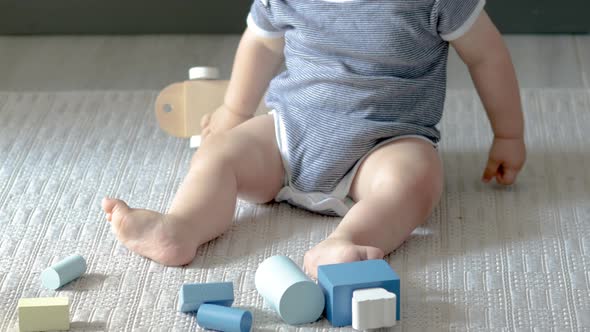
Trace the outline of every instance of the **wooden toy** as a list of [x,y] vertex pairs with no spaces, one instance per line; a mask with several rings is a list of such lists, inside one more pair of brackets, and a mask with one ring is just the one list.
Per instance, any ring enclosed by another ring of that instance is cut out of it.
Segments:
[[69,315],[69,298],[65,297],[58,297],[54,298],[23,298],[18,301],[19,331],[30,331],[69,330],[70,326]]
[[[223,104],[226,89],[229,81],[225,80],[218,80],[219,74],[217,68],[207,67],[195,67],[190,69],[188,81],[173,83],[162,90],[156,99],[155,104],[155,109],[156,117],[160,127],[169,134],[178,137],[186,138],[200,135],[201,130],[200,123],[203,116],[214,111]],[[266,108],[261,104],[258,109],[258,112],[266,112]],[[194,138],[191,142],[200,144],[200,138]]]
[[326,318],[330,321],[333,326],[347,326],[352,324],[352,304],[353,292],[358,289],[381,288],[396,295],[396,299],[395,316],[398,321],[400,318],[400,280],[398,275],[394,272],[386,261],[382,260],[368,260],[349,263],[326,265],[318,266],[318,280],[326,298],[325,311]]
[[49,267],[43,271],[40,276],[42,285],[46,288],[54,290],[62,286],[79,277],[85,273],[87,267],[85,259],[79,255],[71,255]]
[[305,274],[294,262],[285,256],[272,256],[261,263],[256,272],[255,277],[255,284],[258,291],[263,297],[269,306],[273,308],[286,323],[294,325],[308,323],[316,321],[321,315],[324,309],[324,296],[319,286],[308,277]]
[[252,325],[252,315],[249,311],[212,304],[202,304],[198,310],[197,315],[197,321],[200,326],[206,329],[228,332],[249,332]]
[[206,303],[224,306],[231,306],[234,300],[233,287],[233,283],[229,282],[221,282],[217,283],[206,283],[184,284],[181,287],[179,291],[179,297],[178,310],[182,312],[190,312],[197,311],[202,304]]
[[381,288],[372,288],[370,289],[362,289],[353,291],[352,306],[352,327],[357,330],[363,330],[390,327],[396,325],[396,295]]

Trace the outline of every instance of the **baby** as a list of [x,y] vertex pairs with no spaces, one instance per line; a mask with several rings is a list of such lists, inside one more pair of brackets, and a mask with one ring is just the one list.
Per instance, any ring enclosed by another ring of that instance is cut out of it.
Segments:
[[[254,0],[247,20],[248,26],[239,44],[230,81],[222,106],[201,120],[203,144],[193,157],[190,169],[167,213],[131,208],[121,200],[104,198],[102,206],[120,241],[131,250],[162,264],[175,266],[191,263],[199,246],[217,237],[231,226],[238,197],[256,203],[285,201],[315,212],[341,216],[342,220],[332,234],[305,254],[303,267],[314,277],[319,265],[381,258],[401,245],[414,229],[426,220],[440,199],[443,182],[443,171],[437,147],[440,136],[436,126],[441,119],[446,89],[446,68],[449,42],[468,67],[493,129],[494,137],[482,180],[488,182],[493,179],[504,185],[512,184],[525,161],[524,126],[518,86],[511,60],[501,36],[483,9],[485,0]],[[272,114],[252,117],[267,87],[266,103]],[[284,61],[287,69],[276,77]]]

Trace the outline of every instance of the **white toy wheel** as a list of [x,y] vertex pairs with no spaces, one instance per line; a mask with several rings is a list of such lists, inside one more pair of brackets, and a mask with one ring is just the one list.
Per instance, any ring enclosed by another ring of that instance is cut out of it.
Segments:
[[218,68],[214,67],[193,67],[189,69],[189,79],[192,80],[214,80],[219,79],[219,72]]

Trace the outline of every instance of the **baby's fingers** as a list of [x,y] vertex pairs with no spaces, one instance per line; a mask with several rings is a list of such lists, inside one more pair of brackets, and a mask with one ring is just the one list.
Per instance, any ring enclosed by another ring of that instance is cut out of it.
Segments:
[[485,183],[487,183],[491,181],[497,173],[500,163],[492,159],[489,159],[483,174],[482,179]]
[[210,122],[211,116],[211,114],[205,114],[201,119],[200,125],[202,129],[208,126]]
[[504,172],[500,174],[496,177],[498,182],[501,184],[506,185],[510,185],[514,183],[515,182],[518,171],[516,169],[504,167]]
[[211,133],[211,129],[209,127],[204,129],[203,129],[201,133],[201,140],[203,143],[206,139]]

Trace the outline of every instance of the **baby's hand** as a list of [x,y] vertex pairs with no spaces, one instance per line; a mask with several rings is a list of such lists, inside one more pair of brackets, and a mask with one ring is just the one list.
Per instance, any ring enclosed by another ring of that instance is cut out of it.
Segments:
[[204,141],[209,135],[220,132],[228,130],[248,120],[254,116],[250,115],[251,116],[240,114],[232,110],[223,104],[212,113],[206,114],[201,120],[201,129],[202,127],[201,136]]
[[482,178],[482,182],[489,183],[495,176],[497,184],[498,183],[505,185],[513,184],[517,175],[524,165],[526,157],[526,148],[523,138],[507,138],[495,137],[491,148],[489,154],[488,162]]

